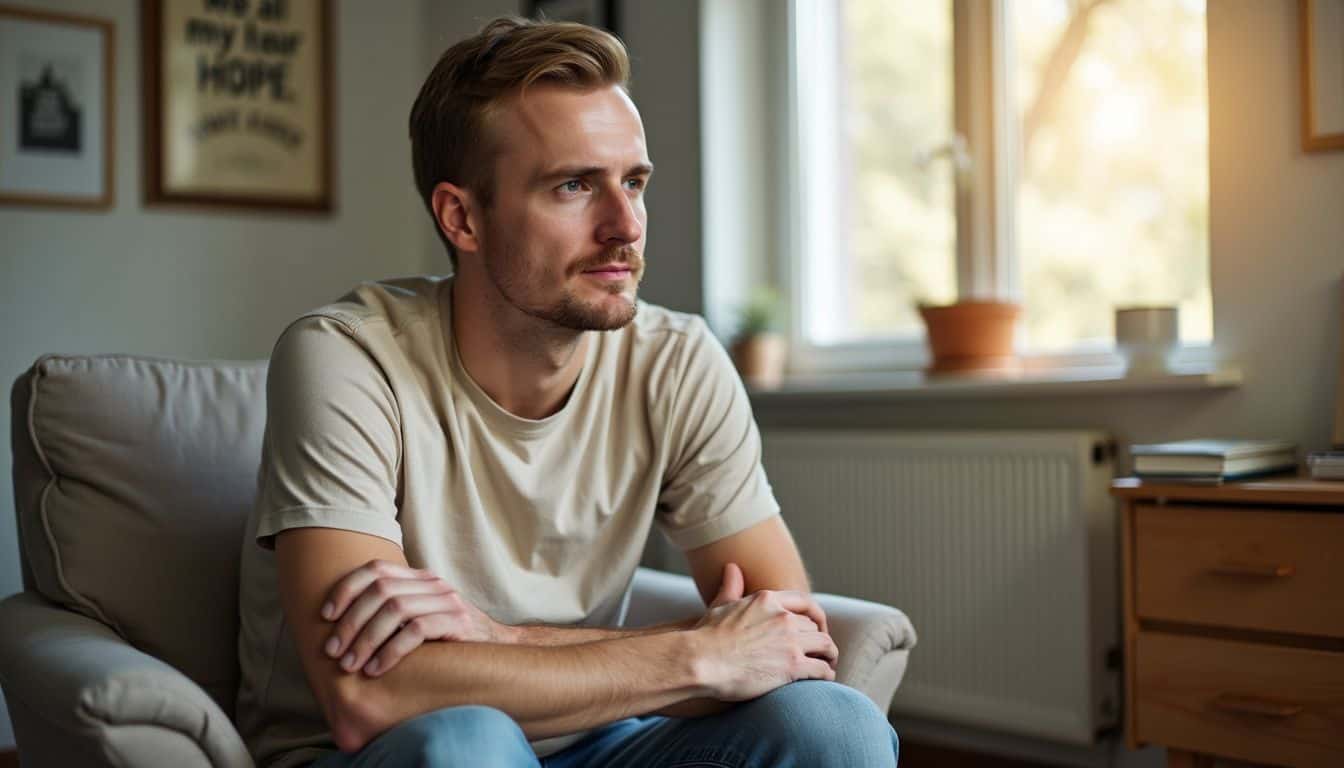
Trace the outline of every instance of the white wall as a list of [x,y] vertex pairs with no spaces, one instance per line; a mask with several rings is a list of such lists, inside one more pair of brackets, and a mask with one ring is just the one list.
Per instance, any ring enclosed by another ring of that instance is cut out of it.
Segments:
[[[130,352],[191,358],[264,358],[287,321],[306,309],[333,300],[360,280],[426,271],[433,236],[412,185],[406,124],[409,107],[426,70],[421,53],[424,15],[419,3],[376,3],[371,0],[338,0],[334,27],[337,207],[331,216],[149,209],[142,204],[142,144],[139,0],[51,0],[27,6],[112,19],[116,25],[115,205],[110,211],[89,213],[13,207],[0,207],[0,378],[6,397],[0,411],[0,464],[4,490],[0,497],[0,597],[20,590],[10,468],[8,391],[14,379],[42,353]],[[8,720],[0,708],[0,750],[14,744]]]
[[713,331],[726,339],[737,332],[737,308],[747,303],[752,285],[780,284],[777,262],[783,240],[778,212],[789,202],[780,182],[789,175],[779,167],[779,149],[790,132],[773,117],[781,112],[788,88],[779,74],[785,63],[780,42],[788,32],[786,6],[776,0],[738,0],[731,2],[701,2],[701,56],[700,89],[704,115],[700,164],[703,177],[701,192],[704,237],[701,250],[704,275],[704,313]]

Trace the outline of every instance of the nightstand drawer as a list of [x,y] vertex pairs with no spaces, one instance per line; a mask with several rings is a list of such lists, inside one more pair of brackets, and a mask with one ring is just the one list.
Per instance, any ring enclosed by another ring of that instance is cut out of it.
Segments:
[[1344,638],[1344,515],[1339,514],[1169,505],[1138,505],[1135,510],[1135,611],[1143,619]]
[[1344,745],[1344,653],[1147,632],[1140,632],[1137,639],[1134,727],[1138,741],[1246,760],[1293,766],[1340,766]]

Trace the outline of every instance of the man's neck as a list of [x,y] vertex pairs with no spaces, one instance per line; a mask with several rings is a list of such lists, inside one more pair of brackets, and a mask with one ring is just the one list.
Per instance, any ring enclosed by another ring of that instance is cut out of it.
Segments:
[[513,415],[529,419],[542,419],[559,411],[565,404],[581,372],[588,347],[588,333],[556,327],[553,323],[528,315],[509,304],[485,275],[470,276],[459,274],[451,285],[451,328],[460,361],[469,375],[494,402]]

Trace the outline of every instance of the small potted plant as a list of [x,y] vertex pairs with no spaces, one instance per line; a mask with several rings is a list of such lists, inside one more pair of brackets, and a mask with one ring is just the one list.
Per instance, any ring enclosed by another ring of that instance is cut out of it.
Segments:
[[760,389],[776,388],[782,383],[787,353],[787,342],[781,331],[783,323],[783,304],[779,293],[768,287],[760,287],[753,291],[749,299],[739,310],[739,322],[735,338],[730,347],[730,355],[741,376],[750,387]]
[[[990,376],[1019,373],[1022,367],[1015,348],[1015,328],[1022,307],[1017,303],[993,297],[987,286],[963,286],[957,301],[939,306],[923,299],[915,303],[925,326],[930,362],[925,371],[927,375],[957,375]],[[950,142],[933,148],[917,157],[919,167],[926,167],[935,160],[945,160],[953,164],[959,190],[970,190],[974,175],[974,165],[965,140],[959,135]]]
[[1021,369],[1014,342],[1016,322],[1021,310],[1020,305],[1014,302],[986,299],[963,299],[947,305],[918,304],[918,309],[926,327],[926,336],[931,358],[925,373],[932,375],[993,375],[1018,373]]

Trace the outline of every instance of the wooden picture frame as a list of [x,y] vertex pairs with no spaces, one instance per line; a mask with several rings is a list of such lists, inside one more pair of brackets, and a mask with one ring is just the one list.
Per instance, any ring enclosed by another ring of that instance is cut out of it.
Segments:
[[145,204],[248,208],[322,213],[332,211],[335,173],[333,139],[332,15],[330,0],[141,0],[144,99]]
[[1344,44],[1344,0],[1299,0],[1299,19],[1302,97],[1302,142],[1304,151],[1313,152],[1344,149]]
[[114,202],[115,114],[115,25],[111,20],[0,5],[0,132],[0,204],[95,209],[108,209]]
[[1336,386],[1336,402],[1332,446],[1338,450],[1344,450],[1344,279],[1341,279],[1341,294],[1339,328],[1339,368]]

